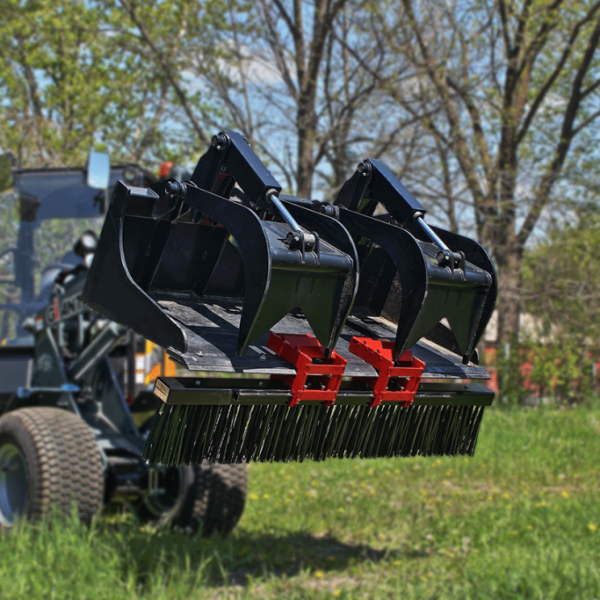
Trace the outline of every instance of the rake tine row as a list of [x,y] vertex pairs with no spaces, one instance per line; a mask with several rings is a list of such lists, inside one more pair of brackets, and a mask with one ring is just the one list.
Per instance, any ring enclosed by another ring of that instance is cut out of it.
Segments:
[[150,436],[146,459],[171,465],[206,460],[215,462],[280,461],[312,459],[319,461],[328,458],[355,458],[473,454],[484,408],[480,406],[430,406],[426,405],[370,407],[366,406],[339,406],[327,407],[306,405],[290,408],[284,405],[231,405],[227,407],[213,406],[166,407],[158,416]]

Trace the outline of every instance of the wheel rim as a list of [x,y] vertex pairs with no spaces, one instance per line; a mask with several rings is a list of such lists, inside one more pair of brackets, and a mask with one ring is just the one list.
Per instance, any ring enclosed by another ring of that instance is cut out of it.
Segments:
[[6,526],[12,526],[16,518],[24,512],[28,496],[28,485],[26,463],[25,458],[19,448],[14,443],[5,443],[0,448],[0,523]]
[[147,508],[154,517],[158,517],[163,516],[174,508],[180,498],[182,477],[182,468],[164,467],[153,464],[150,468],[148,488],[144,496],[144,503]]

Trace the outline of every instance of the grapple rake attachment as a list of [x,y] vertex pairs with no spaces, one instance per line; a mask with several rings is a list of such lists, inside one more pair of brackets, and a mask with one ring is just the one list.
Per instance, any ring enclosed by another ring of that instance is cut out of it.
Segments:
[[[302,460],[306,458],[473,454],[484,408],[491,403],[494,394],[480,383],[436,383],[434,379],[482,379],[488,376],[476,363],[475,347],[494,308],[496,284],[493,266],[484,250],[474,241],[425,224],[425,210],[380,161],[366,160],[343,187],[334,205],[281,195],[281,187],[239,134],[221,131],[198,164],[189,182],[169,180],[144,190],[118,183],[83,295],[90,307],[166,348],[176,360],[189,369],[188,376],[158,379],[154,391],[163,401],[146,445],[146,459],[170,465],[208,460],[219,462]],[[378,203],[389,212],[386,217],[374,217]],[[420,340],[429,335],[437,346]],[[441,319],[447,319],[450,329],[441,327]]]

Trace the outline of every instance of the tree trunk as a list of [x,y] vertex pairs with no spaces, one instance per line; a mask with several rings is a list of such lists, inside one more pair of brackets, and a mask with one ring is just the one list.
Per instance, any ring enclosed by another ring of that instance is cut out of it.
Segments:
[[498,343],[513,343],[519,340],[519,319],[521,308],[521,271],[523,250],[518,244],[513,235],[509,244],[499,246],[500,250],[496,254],[494,260],[498,275],[498,297],[496,308],[498,322],[497,337]]
[[310,199],[312,192],[312,181],[315,167],[314,162],[314,152],[316,121],[314,110],[314,98],[300,97],[297,119],[298,143],[297,162],[297,188],[296,192],[298,196]]

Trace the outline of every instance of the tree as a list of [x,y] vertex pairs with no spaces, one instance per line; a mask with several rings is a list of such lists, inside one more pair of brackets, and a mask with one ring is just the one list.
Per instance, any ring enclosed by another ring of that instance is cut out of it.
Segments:
[[546,334],[552,333],[555,337],[576,336],[582,348],[590,346],[600,347],[600,249],[600,215],[595,205],[579,207],[571,211],[567,223],[553,225],[545,241],[539,243],[524,254],[523,284],[525,305],[528,311],[536,317],[543,326]]
[[[364,0],[312,0],[308,2],[260,0],[249,13],[243,3],[228,1],[226,10],[227,26],[222,29],[223,34],[215,43],[220,49],[220,60],[209,63],[193,60],[194,41],[186,47],[187,58],[173,56],[164,62],[164,70],[174,73],[184,71],[220,109],[204,119],[216,129],[231,128],[242,132],[257,151],[274,169],[287,188],[309,198],[316,180],[325,183],[326,197],[332,197],[364,156],[377,156],[390,146],[402,130],[397,124],[391,129],[374,120],[377,97],[376,81],[353,55],[358,52],[378,73],[387,58],[384,43],[373,45],[365,23],[370,17]],[[144,34],[144,24],[148,21],[135,6],[132,18],[148,47],[156,54],[158,37]],[[121,0],[121,6],[129,5],[129,0]],[[347,43],[352,43],[353,52],[348,51]]]
[[221,14],[219,2],[205,2],[203,8],[194,8],[190,3],[174,0],[153,5],[145,3],[139,9],[147,22],[144,31],[162,41],[157,53],[149,51],[128,20],[125,10],[137,6],[132,2],[49,0],[7,0],[3,4],[3,18],[0,29],[4,41],[0,50],[0,146],[15,153],[19,166],[51,166],[82,163],[93,144],[100,144],[109,150],[113,159],[148,163],[181,156],[193,149],[205,147],[207,138],[189,127],[190,120],[195,123],[210,111],[210,101],[188,88],[185,93],[172,84],[182,77],[176,61],[174,74],[163,69],[162,56],[180,58],[190,39],[203,39],[206,50],[198,59],[206,61],[219,55],[209,42]]
[[0,144],[14,152],[20,166],[55,166],[71,161],[80,162],[89,149],[108,103],[123,82],[118,73],[110,72],[104,47],[97,12],[82,3],[60,2],[23,2],[19,0],[8,0],[3,4],[2,37],[4,41],[0,50],[0,92],[2,103]]
[[[261,143],[266,155],[285,172],[288,184],[299,196],[311,197],[316,175],[325,186],[325,197],[333,197],[361,160],[368,156],[377,157],[394,145],[399,136],[405,133],[405,123],[395,123],[393,128],[380,121],[376,106],[381,97],[377,87],[377,77],[389,59],[383,39],[374,44],[368,25],[372,17],[369,3],[362,0],[313,0],[307,3],[299,1],[260,0],[260,11],[256,26],[258,37],[249,40],[248,46],[254,56],[257,50],[263,64],[270,65],[277,75],[272,82],[261,95],[271,114],[280,113],[277,121],[280,131],[276,141],[286,137],[297,145],[295,152],[285,152],[292,159],[285,166],[277,156],[282,145]],[[400,71],[401,61],[394,55],[396,67]],[[368,62],[370,69],[362,68],[363,61]]]
[[[185,146],[188,160],[199,148],[205,149],[212,136],[205,128],[205,123],[216,118],[214,103],[203,87],[202,77],[219,62],[228,61],[231,56],[224,41],[229,34],[229,28],[225,15],[225,3],[221,0],[210,0],[200,3],[192,3],[185,0],[170,0],[152,4],[130,0],[103,0],[103,5],[111,11],[111,21],[124,39],[130,52],[144,59],[146,63],[152,65],[153,75],[171,95],[171,105],[179,109],[170,115],[170,124],[186,142]],[[244,3],[231,0],[230,4],[244,12]]]
[[[401,0],[384,5],[389,11],[380,13],[379,30],[411,63],[413,79],[399,87],[391,76],[378,79],[393,101],[422,125],[422,156],[433,157],[442,175],[439,198],[456,203],[446,202],[447,213],[457,224],[455,209],[468,200],[478,240],[492,253],[499,272],[499,339],[506,342],[518,334],[523,253],[542,214],[559,191],[561,181],[573,166],[569,160],[581,158],[581,150],[598,141],[598,130],[592,126],[599,121],[600,62],[598,55],[600,36],[600,2],[585,0],[471,0],[464,2]],[[463,209],[459,219],[469,215]]]
[[[523,258],[523,302],[528,315],[528,335],[522,335],[518,344],[513,344],[507,354],[500,352],[497,361],[499,379],[505,400],[522,402],[530,401],[529,396],[534,393],[538,399],[549,399],[571,404],[588,400],[598,381],[593,372],[600,343],[600,321],[598,317],[600,309],[600,217],[596,206],[592,204],[587,206],[573,205],[565,218],[553,223],[549,228],[547,238],[532,248],[526,249]],[[528,362],[527,371],[523,371],[523,362]]]

